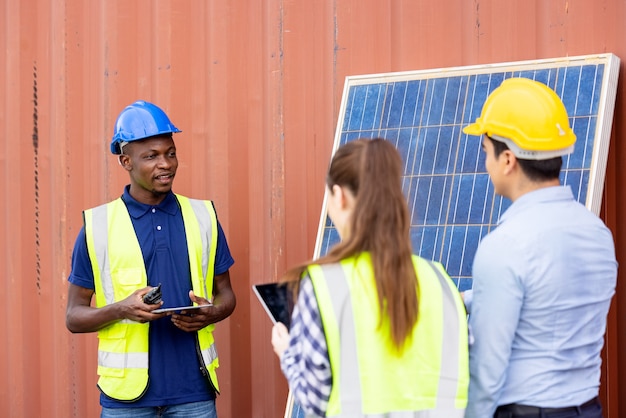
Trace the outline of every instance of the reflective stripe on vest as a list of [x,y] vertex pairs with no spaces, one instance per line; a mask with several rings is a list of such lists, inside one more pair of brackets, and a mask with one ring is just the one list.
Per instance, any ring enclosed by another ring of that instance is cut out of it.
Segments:
[[[101,307],[122,300],[134,291],[147,285],[147,275],[140,247],[126,207],[121,198],[84,212],[86,241],[94,275],[96,306]],[[110,397],[121,400],[134,400],[142,395],[148,382],[148,325],[129,320],[121,320],[99,331],[98,373],[100,377],[98,385]],[[192,287],[195,294],[210,300],[212,295],[215,253],[217,241],[217,219],[211,202],[191,199],[176,194],[182,213],[188,248]],[[212,384],[218,390],[216,370],[219,363],[212,333],[215,325],[209,325],[196,333],[203,362]],[[110,271],[116,272],[115,279]]]
[[121,353],[98,351],[98,364],[102,366],[120,369],[127,368],[148,368],[148,357],[142,353]]
[[[315,266],[324,274],[316,274],[315,268],[309,270],[320,305],[320,311],[324,309],[322,300],[328,298],[334,313],[329,321],[329,316],[321,312],[327,336],[331,360],[337,356],[339,365],[331,366],[333,373],[333,385],[339,385],[331,391],[327,416],[347,417],[390,418],[450,418],[463,417],[467,398],[468,365],[467,360],[467,326],[460,321],[465,321],[465,313],[457,291],[452,284],[433,263],[423,263],[427,271],[420,271],[421,277],[429,273],[436,275],[441,289],[441,305],[443,320],[442,341],[434,342],[441,350],[441,360],[436,391],[436,405],[431,409],[423,409],[415,411],[397,411],[380,414],[363,411],[363,396],[383,395],[384,389],[378,394],[363,394],[356,333],[355,311],[349,284],[345,269],[357,263],[352,260],[340,263]],[[339,354],[331,355],[332,339],[329,335],[340,335]],[[326,289],[321,289],[315,278],[323,278]],[[385,367],[385,358],[379,358],[379,367]],[[434,296],[421,293],[420,299]],[[333,391],[338,405],[331,405],[333,401]],[[421,341],[423,345],[433,341]],[[333,411],[341,411],[333,416]],[[339,321],[336,325],[330,321]],[[413,392],[420,393],[421,388]]]
[[[180,195],[176,195],[181,206],[189,249],[190,266],[194,294],[212,300],[213,281],[217,242],[217,219],[212,202],[186,198]],[[216,324],[210,324],[197,332],[199,348],[204,367],[215,390],[219,393],[219,388],[216,370],[219,365],[217,350],[215,346],[213,332]],[[192,211],[195,216],[196,226],[190,220]]]

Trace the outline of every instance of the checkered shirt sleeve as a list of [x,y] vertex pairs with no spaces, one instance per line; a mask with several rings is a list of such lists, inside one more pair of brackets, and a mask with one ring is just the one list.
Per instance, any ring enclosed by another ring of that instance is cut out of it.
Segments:
[[327,346],[318,306],[312,283],[308,276],[302,280],[297,303],[292,314],[290,333],[290,345],[281,358],[281,368],[287,379],[291,390],[300,407],[309,414],[321,417],[325,416],[332,383],[332,379]]

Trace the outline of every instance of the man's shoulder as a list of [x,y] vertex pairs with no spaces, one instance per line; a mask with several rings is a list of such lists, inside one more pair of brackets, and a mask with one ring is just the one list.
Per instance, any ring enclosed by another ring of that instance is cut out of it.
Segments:
[[476,250],[475,260],[489,260],[489,265],[496,259],[503,261],[512,257],[517,258],[524,245],[521,239],[523,229],[515,221],[511,220],[500,224],[481,239]]
[[121,197],[117,197],[117,198],[107,202],[91,207],[84,209],[84,211],[92,211],[96,209],[106,208],[107,207],[113,204],[116,204],[122,201]]
[[176,193],[174,193],[174,195],[177,199],[181,200],[181,199],[190,201],[207,202],[213,204],[213,200],[206,198],[199,198],[191,197],[189,196]]

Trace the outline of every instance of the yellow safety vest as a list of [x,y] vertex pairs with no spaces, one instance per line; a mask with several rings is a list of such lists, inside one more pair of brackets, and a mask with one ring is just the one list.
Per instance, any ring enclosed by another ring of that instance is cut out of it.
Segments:
[[419,309],[418,320],[402,354],[397,353],[391,341],[388,319],[383,319],[381,327],[376,287],[369,253],[363,253],[335,264],[309,266],[308,272],[312,281],[319,307],[327,343],[332,375],[332,386],[326,415],[330,417],[371,417],[434,418],[462,418],[466,407],[469,378],[468,351],[468,333],[465,309],[459,293],[441,265],[413,256],[413,263],[418,277],[419,297]]
[[[101,307],[123,300],[136,290],[147,286],[147,274],[141,250],[127,209],[122,199],[118,198],[111,202],[83,212],[88,251],[94,275],[96,306]],[[129,320],[121,320],[98,331],[99,344],[98,349],[98,386],[109,397],[123,401],[132,401],[141,397],[145,392],[148,382],[148,341],[149,323],[141,323]],[[217,236],[217,217],[211,201],[195,200],[176,194],[183,216],[190,263],[192,288],[195,294],[210,300],[212,295]],[[197,331],[197,341],[203,364],[212,385],[219,391],[216,372],[219,363],[214,341],[213,324]]]

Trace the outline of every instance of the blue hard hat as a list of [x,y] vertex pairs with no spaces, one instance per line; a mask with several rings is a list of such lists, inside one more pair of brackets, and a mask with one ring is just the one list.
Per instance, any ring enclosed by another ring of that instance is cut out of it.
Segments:
[[139,140],[158,135],[181,132],[170,120],[164,111],[154,104],[144,101],[138,101],[126,107],[119,115],[116,121],[110,149],[113,154],[121,154],[121,149],[120,144]]

